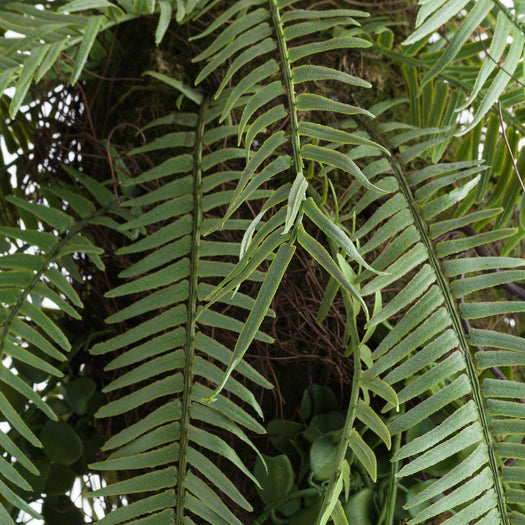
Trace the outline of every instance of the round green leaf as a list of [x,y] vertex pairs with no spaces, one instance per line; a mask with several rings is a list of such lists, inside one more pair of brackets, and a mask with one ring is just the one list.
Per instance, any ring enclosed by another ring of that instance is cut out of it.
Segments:
[[98,390],[89,398],[86,409],[86,414],[91,415],[95,414],[107,401],[105,395],[100,392],[100,390]]
[[291,442],[299,431],[305,430],[302,424],[289,420],[276,419],[269,422],[267,426],[267,430],[270,441],[276,449],[285,454],[293,454],[297,453],[297,449]]
[[334,469],[338,448],[338,443],[335,439],[338,432],[334,431],[322,435],[314,442],[310,450],[310,458],[311,470],[314,474],[315,478],[319,480],[325,480],[329,479]]
[[314,384],[304,391],[301,401],[300,408],[301,413],[304,419],[308,419],[313,415],[326,413],[339,410],[339,405],[336,396],[330,388],[324,385]]
[[80,415],[85,415],[89,400],[96,390],[96,384],[92,379],[85,377],[81,377],[75,379],[68,383],[64,384],[62,388],[65,400],[68,402],[74,412]]
[[254,472],[255,476],[261,485],[261,489],[257,487],[257,490],[262,500],[267,504],[274,502],[279,499],[287,496],[293,488],[294,476],[294,472],[289,459],[286,455],[282,455],[271,457],[263,455],[264,460],[266,463],[266,467],[258,456],[255,463]]
[[49,495],[62,495],[72,488],[76,475],[74,471],[69,466],[61,465],[55,463],[51,464],[49,473],[45,487],[44,492]]
[[72,465],[72,469],[79,475],[89,474],[90,470],[87,465],[95,462],[99,451],[104,443],[104,439],[99,434],[92,430],[88,430],[79,434],[82,438],[83,448],[83,452],[80,458]]
[[57,416],[60,417],[71,412],[70,406],[62,399],[56,396],[51,396],[46,399],[46,402]]
[[[288,517],[293,515],[301,509],[301,499],[297,498],[291,498],[283,504],[279,506],[279,512]],[[299,490],[298,484],[294,484],[291,492],[293,493]]]
[[307,442],[311,444],[322,434],[317,427],[308,427],[305,431],[301,433],[301,434]]
[[333,431],[339,430],[343,427],[345,422],[345,418],[342,413],[334,411],[326,414],[319,414],[313,417],[310,423],[310,427],[318,429],[322,434]]
[[388,50],[392,49],[393,44],[394,40],[394,35],[393,31],[387,28],[379,34],[378,39],[378,44],[382,47]]
[[290,517],[289,525],[302,525],[315,523],[319,515],[321,509],[322,499],[318,499],[305,508],[299,511]]
[[52,460],[61,465],[69,465],[75,462],[81,456],[83,448],[82,443],[79,437],[73,429],[63,421],[47,421],[44,426],[40,435],[40,439],[42,443],[45,454]]
[[343,507],[348,522],[353,525],[373,525],[371,520],[372,504],[372,498],[375,491],[370,487],[366,487],[351,496]]

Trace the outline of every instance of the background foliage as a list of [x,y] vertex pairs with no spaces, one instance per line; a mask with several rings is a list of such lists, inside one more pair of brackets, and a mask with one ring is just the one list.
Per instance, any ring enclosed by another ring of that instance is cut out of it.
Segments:
[[188,524],[429,524],[525,524],[524,287],[525,188],[523,184],[524,2],[491,0],[388,1],[216,0],[0,1],[0,134],[3,146],[0,167],[0,414],[0,522],[13,523]]

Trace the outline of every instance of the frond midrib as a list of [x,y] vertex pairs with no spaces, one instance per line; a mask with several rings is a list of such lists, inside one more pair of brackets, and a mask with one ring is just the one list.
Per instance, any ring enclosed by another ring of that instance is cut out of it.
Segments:
[[184,481],[186,477],[187,463],[186,451],[188,447],[193,385],[193,364],[195,356],[195,329],[197,313],[198,287],[198,275],[202,218],[202,169],[203,139],[205,128],[205,117],[209,99],[205,99],[200,108],[199,117],[195,135],[193,179],[193,221],[191,238],[190,269],[186,333],[184,376],[184,383],[182,395],[181,431],[180,440],[180,456],[178,468],[177,481],[178,486],[176,508],[176,524],[182,525],[184,521],[185,507],[185,494]]
[[281,20],[279,8],[276,0],[270,0],[271,11],[276,33],[279,48],[282,61],[282,67],[287,94],[290,116],[290,138],[292,145],[296,173],[302,175],[302,162],[300,154],[300,139],[298,129],[299,124],[298,121],[297,107],[291,65],[289,57],[288,49],[285,38],[283,24]]

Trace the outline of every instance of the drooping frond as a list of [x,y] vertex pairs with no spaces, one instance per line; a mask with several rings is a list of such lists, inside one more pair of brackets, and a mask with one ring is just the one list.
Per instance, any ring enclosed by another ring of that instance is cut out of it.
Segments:
[[[357,19],[369,16],[365,12],[345,9],[331,10],[302,9],[294,2],[271,2],[236,2],[194,39],[211,38],[211,43],[194,60],[205,64],[196,79],[198,85],[213,73],[220,73],[221,81],[215,96],[224,98],[219,118],[223,122],[232,112],[238,121],[237,132],[239,145],[243,144],[246,152],[246,166],[240,177],[223,222],[232,215],[258,187],[285,175],[286,183],[275,193],[277,202],[268,201],[274,207],[284,201],[285,219],[282,235],[269,237],[262,256],[267,257],[277,250],[278,264],[273,265],[263,286],[246,331],[234,351],[234,359],[226,371],[225,379],[246,350],[292,256],[292,248],[296,238],[324,268],[357,299],[358,294],[330,256],[302,227],[303,204],[310,182],[322,177],[323,169],[337,169],[355,179],[372,191],[383,191],[368,181],[357,165],[347,154],[350,145],[360,144],[381,152],[381,147],[361,135],[341,129],[340,122],[350,114],[373,116],[367,111],[345,102],[309,91],[314,82],[331,82],[348,87],[370,87],[368,83],[343,71],[315,63],[319,54],[337,50],[357,50],[371,46],[369,41],[353,36],[319,38],[318,34],[331,33],[332,28],[344,29],[359,26]],[[337,245],[345,235],[338,228],[324,231]],[[364,263],[348,238],[343,248],[350,248],[347,254]],[[221,287],[235,288],[233,276],[229,276]],[[232,80],[237,83],[225,98],[224,91]],[[248,264],[249,258],[245,257],[240,262],[239,269]],[[213,302],[222,291],[218,290],[209,299]],[[262,61],[260,66],[252,68],[253,60]],[[220,30],[228,20],[234,20],[226,29]]]
[[[221,334],[243,332],[242,324],[234,312],[246,312],[253,308],[254,301],[244,293],[228,294],[214,307],[203,310],[200,302],[213,290],[213,282],[223,278],[235,267],[224,260],[238,256],[241,244],[230,239],[205,239],[205,234],[213,230],[233,195],[233,184],[242,175],[235,167],[245,150],[235,147],[217,147],[233,135],[235,127],[217,124],[219,106],[203,101],[199,113],[185,113],[172,119],[172,131],[133,151],[131,155],[158,155],[167,148],[171,152],[167,159],[124,185],[136,195],[121,204],[135,216],[122,225],[123,230],[141,232],[136,241],[120,249],[119,254],[129,256],[134,263],[120,274],[127,282],[108,292],[108,297],[127,299],[129,304],[107,320],[111,323],[125,323],[127,330],[92,348],[92,355],[113,355],[105,370],[121,370],[118,378],[104,389],[109,393],[118,392],[117,397],[98,412],[100,418],[118,417],[148,402],[153,408],[149,415],[111,438],[104,448],[109,454],[106,460],[92,465],[94,469],[125,472],[120,481],[94,492],[95,496],[137,494],[131,503],[109,514],[98,523],[107,525],[140,518],[152,522],[186,523],[191,514],[211,524],[240,523],[223,499],[223,495],[246,510],[251,508],[238,489],[215,464],[217,456],[229,461],[249,479],[256,480],[231,446],[217,434],[223,431],[236,436],[253,448],[246,432],[262,433],[263,427],[239,404],[240,400],[261,417],[261,410],[251,391],[239,380],[232,378],[213,404],[204,402],[223,375],[217,364],[228,364],[233,352],[221,343]],[[264,387],[271,385],[244,362],[238,368],[239,375]],[[223,228],[232,234],[247,227],[245,220],[227,219]],[[257,282],[264,278],[264,274],[254,268],[247,279]],[[257,200],[268,196],[268,192],[257,189],[249,198]],[[268,342],[273,340],[257,330],[253,337]],[[152,472],[134,474],[135,469],[147,469]]]
[[[76,317],[81,302],[79,261],[88,258],[102,270],[100,254],[84,226],[120,230],[122,243],[113,259],[122,265],[117,285],[108,269],[111,336],[91,348],[91,359],[112,376],[104,391],[109,401],[96,414],[111,435],[93,467],[109,482],[93,494],[121,504],[98,521],[102,524],[239,524],[252,509],[242,486],[256,484],[264,463],[258,460],[254,475],[233,442],[260,456],[250,436],[264,432],[254,391],[271,385],[242,359],[254,341],[273,342],[261,327],[297,250],[328,282],[317,320],[322,321],[339,298],[337,351],[345,353],[350,396],[344,426],[308,444],[312,458],[323,444],[331,460],[307,502],[299,487],[289,507],[316,513],[315,524],[344,523],[357,478],[370,485],[382,477],[376,500],[380,523],[393,523],[398,484],[408,488],[410,523],[482,524],[525,523],[522,384],[513,373],[523,365],[524,340],[513,330],[514,314],[523,312],[525,265],[519,257],[525,222],[525,198],[516,180],[525,167],[525,151],[517,153],[523,136],[523,1],[508,9],[498,0],[421,0],[417,28],[400,52],[394,22],[353,9],[297,0],[83,0],[7,2],[0,11],[0,30],[13,32],[0,38],[0,90],[16,88],[0,98],[0,131],[11,154],[28,153],[41,121],[34,104],[62,90],[64,106],[73,92],[79,125],[89,121],[89,133],[71,128],[78,170],[65,167],[73,185],[28,176],[19,168],[17,183],[8,184],[8,167],[1,164],[0,194],[0,347],[5,356],[0,373],[0,408],[11,429],[0,438],[0,493],[16,505],[0,507],[0,522],[12,523],[20,510],[37,515],[23,499],[38,465],[30,452],[39,444],[38,426],[24,419],[26,408],[56,417],[22,371],[30,368],[51,376],[48,387],[57,385],[69,348],[61,312]],[[374,54],[399,62],[407,96],[360,108],[361,90],[371,85],[354,74],[360,61],[367,79],[374,76],[366,65]],[[117,64],[121,45],[131,42],[124,23],[142,17],[152,34],[140,60],[133,60],[133,80]],[[127,97],[141,89],[157,101],[157,80],[176,90],[147,107],[148,122],[131,122],[142,111]],[[110,139],[125,123],[151,138],[125,155]],[[278,517],[285,504],[264,498],[264,516]],[[86,176],[93,169],[114,174],[106,186]],[[471,107],[473,117],[458,134],[455,123]],[[23,395],[23,412],[19,415],[7,392]],[[389,481],[381,471],[391,450],[394,458]],[[306,479],[306,471],[295,476],[290,463],[289,487]],[[373,123],[375,116],[401,114],[387,122]],[[98,107],[110,108],[104,119],[93,119]],[[151,83],[130,86],[143,73]],[[68,158],[67,140],[58,143]],[[53,301],[60,312],[46,308]]]
[[[341,493],[347,493],[351,468],[357,468],[353,464],[357,459],[359,469],[361,464],[373,482],[377,482],[377,459],[374,451],[370,445],[371,439],[363,439],[368,429],[390,450],[392,445],[391,435],[384,421],[369,402],[371,392],[398,409],[399,403],[395,391],[386,383],[378,377],[364,379],[363,369],[372,366],[370,352],[366,344],[375,330],[375,326],[368,329],[361,338],[358,329],[358,317],[361,307],[358,300],[351,297],[344,288],[342,292],[347,318],[347,329],[343,343],[348,346],[347,356],[352,351],[354,363],[351,393],[343,428],[332,436],[328,434],[313,442],[311,455],[315,458],[315,450],[322,457],[328,455],[331,448],[335,457],[329,481],[326,485],[316,524],[325,525],[332,520],[337,523],[340,516],[345,514],[341,499]],[[321,322],[337,290],[333,288],[333,294],[329,293],[330,287],[328,287],[317,321]],[[338,260],[345,273],[359,290],[359,285],[355,282],[357,275],[339,253]],[[381,309],[381,295],[377,293],[374,308],[374,314]]]
[[[96,247],[85,233],[86,226],[108,211],[113,201],[111,194],[104,206],[96,207],[88,198],[68,191],[67,186],[62,186],[42,188],[46,202],[32,202],[16,196],[7,196],[11,211],[26,223],[24,229],[0,225],[0,352],[3,361],[0,370],[0,410],[3,420],[9,424],[9,430],[2,429],[0,440],[2,455],[0,459],[0,485],[2,494],[12,506],[38,518],[38,514],[20,495],[20,489],[31,492],[33,488],[27,479],[35,480],[40,474],[27,450],[32,447],[42,448],[42,441],[64,423],[60,422],[50,406],[33,386],[34,372],[51,377],[50,384],[63,376],[62,368],[67,359],[71,344],[53,314],[57,308],[71,317],[80,319],[78,311],[83,303],[71,283],[72,276],[82,278],[76,267],[75,257],[83,253],[100,269],[105,268],[100,256],[102,250]],[[32,407],[38,409],[48,418],[41,435],[36,436],[26,418]],[[0,509],[1,523],[14,524],[10,506],[2,502]],[[16,410],[12,403],[17,396],[23,400]]]
[[[386,275],[374,275],[366,269],[357,278],[361,294],[366,297],[381,291],[384,305],[368,322],[368,329],[388,321],[394,325],[372,353],[373,363],[362,375],[365,380],[381,378],[395,389],[405,411],[397,415],[393,412],[388,428],[393,437],[414,427],[421,428],[421,436],[399,448],[392,459],[403,463],[397,477],[413,476],[446,459],[455,463],[444,476],[427,485],[407,506],[418,509],[409,524],[424,523],[440,515],[440,523],[452,524],[481,523],[509,523],[509,512],[520,497],[513,485],[522,481],[520,468],[501,466],[508,459],[519,460],[521,452],[512,443],[512,430],[506,427],[505,414],[519,418],[511,424],[518,428],[521,409],[519,384],[501,372],[502,367],[521,364],[525,347],[523,338],[492,330],[473,328],[469,320],[524,310],[521,302],[496,300],[476,302],[477,291],[494,290],[494,297],[502,298],[496,287],[515,286],[525,278],[523,259],[499,256],[486,247],[512,236],[516,230],[511,228],[491,228],[502,208],[454,212],[474,192],[485,168],[477,162],[462,162],[429,166],[406,176],[396,162],[391,165],[386,159],[364,170],[372,180],[380,179],[383,186],[393,192],[386,198],[356,191],[353,211],[357,214],[367,213],[368,218],[353,236],[363,256],[378,254],[371,264]],[[481,375],[488,368],[498,374],[495,379]],[[522,518],[516,509],[511,520]],[[388,404],[385,411],[394,409]]]

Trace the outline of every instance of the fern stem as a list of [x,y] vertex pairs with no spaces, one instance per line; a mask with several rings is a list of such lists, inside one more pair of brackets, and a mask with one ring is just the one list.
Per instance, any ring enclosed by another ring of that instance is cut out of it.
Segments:
[[[419,208],[405,179],[398,163],[392,156],[389,160],[399,185],[400,189],[407,202],[415,223],[428,254],[428,259],[434,271],[445,302],[446,308],[452,322],[466,366],[466,370],[472,389],[472,395],[476,403],[485,443],[487,448],[487,454],[496,492],[498,509],[503,525],[510,525],[509,519],[507,515],[503,488],[501,482],[487,415],[483,408],[483,398],[478,377],[460,317],[455,301],[451,293],[448,281],[444,275],[437,257]],[[379,143],[390,150],[392,149],[386,140],[371,126],[359,119],[360,122]]]
[[284,34],[284,29],[278,5],[277,0],[270,0],[273,21],[276,29],[278,45],[282,59],[282,63],[285,85],[288,96],[288,101],[290,113],[291,140],[293,152],[294,161],[297,175],[303,175],[303,168],[300,153],[300,137],[298,131],[298,122],[297,107],[291,64],[289,59],[289,55]]
[[498,467],[486,412],[483,409],[483,398],[477,373],[463,329],[455,301],[450,292],[448,282],[442,271],[440,264],[434,252],[433,246],[410,190],[396,161],[392,160],[391,163],[403,193],[408,202],[416,224],[429,255],[429,260],[433,268],[442,291],[448,313],[452,320],[455,332],[457,334],[463,356],[465,360],[467,372],[472,389],[472,394],[475,400],[482,428],[491,470],[494,481],[494,486],[497,496],[498,508],[503,525],[510,525],[506,511],[505,499],[498,471]]
[[[378,525],[386,524],[384,525],[394,525],[394,517],[397,499],[398,483],[396,479],[396,475],[399,470],[399,461],[393,461],[391,465],[389,481],[387,494],[382,507],[380,515],[378,519]],[[393,446],[391,452],[392,457],[400,447],[401,441],[402,433],[399,433],[393,437]],[[404,406],[402,406],[400,411],[404,411]]]
[[202,151],[206,111],[208,107],[208,99],[205,99],[201,105],[196,132],[193,174],[193,205],[194,209],[192,230],[190,264],[190,272],[185,350],[184,381],[182,396],[182,409],[180,431],[180,453],[177,477],[176,524],[182,525],[184,521],[185,497],[184,481],[186,477],[187,465],[186,451],[188,447],[191,412],[191,405],[193,385],[193,363],[195,356],[195,329],[197,313],[197,303],[198,271],[202,217]]
[[[338,480],[342,473],[343,464],[348,447],[350,436],[356,416],[357,407],[359,398],[362,371],[361,367],[360,346],[359,341],[353,340],[353,352],[354,366],[351,393],[344,426],[341,432],[341,438],[337,452],[334,468],[329,481],[328,488],[324,495],[323,501],[316,521],[316,525],[327,523],[330,516],[324,516],[327,519],[322,519],[325,513],[329,507],[333,506],[333,500],[340,495],[335,493]],[[350,322],[355,324],[355,313]],[[353,299],[350,297],[349,303],[353,304]]]

